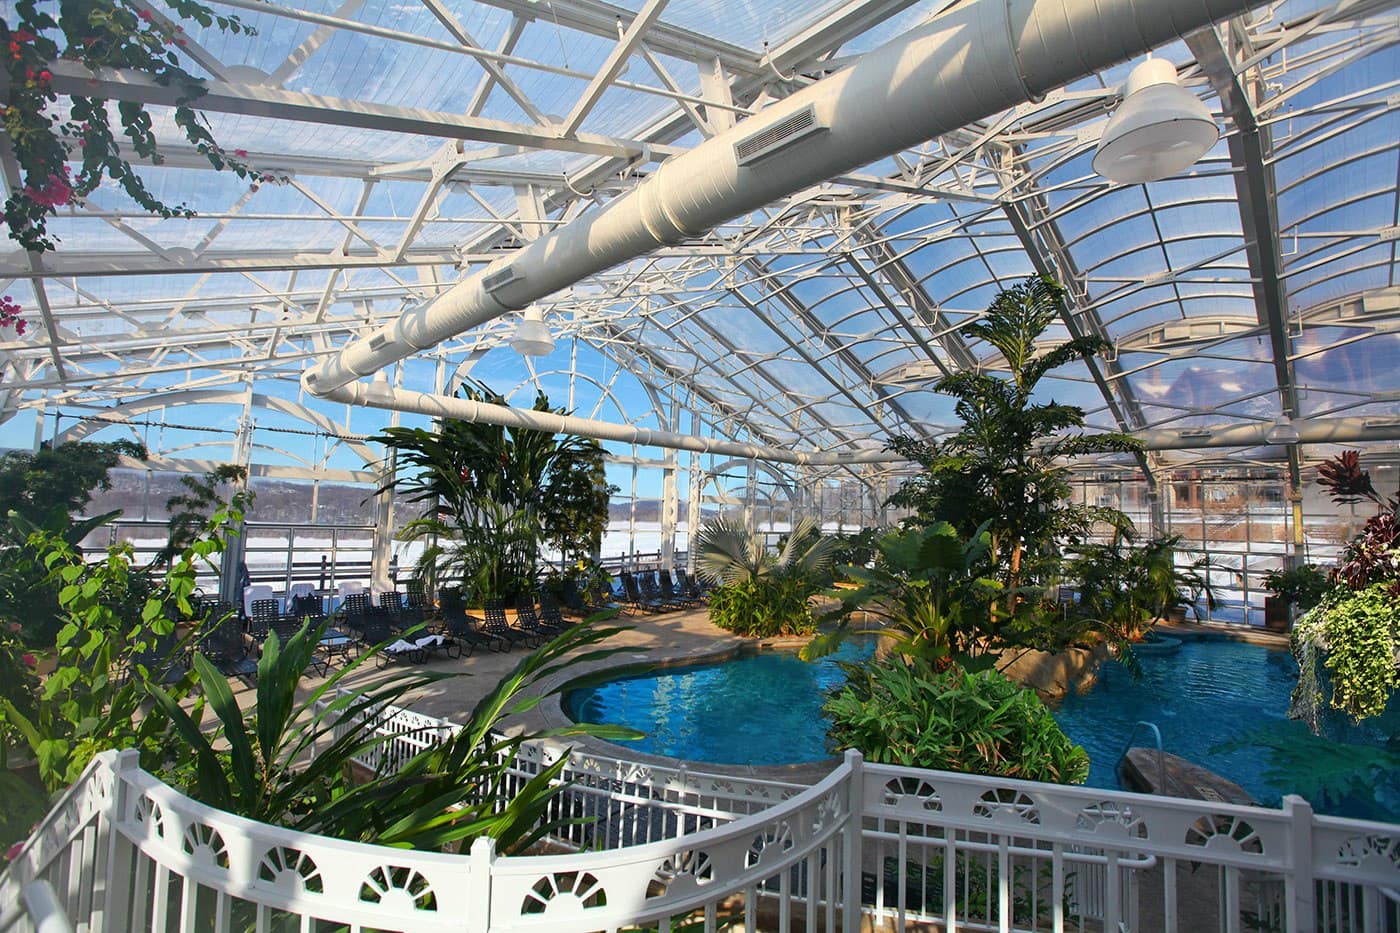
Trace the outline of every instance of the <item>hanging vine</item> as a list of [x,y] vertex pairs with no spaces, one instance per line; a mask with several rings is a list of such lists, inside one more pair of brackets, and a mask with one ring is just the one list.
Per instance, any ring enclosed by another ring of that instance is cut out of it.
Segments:
[[[253,168],[242,149],[228,153],[216,142],[204,118],[191,105],[207,91],[202,81],[182,67],[180,49],[189,44],[182,26],[138,0],[15,0],[12,18],[0,18],[0,38],[8,80],[3,112],[4,130],[21,176],[4,205],[4,219],[10,237],[32,252],[54,250],[57,239],[47,228],[47,220],[67,205],[78,204],[109,178],[145,211],[163,217],[192,217],[194,212],[184,204],[167,204],[152,194],[121,149],[118,133],[139,160],[156,166],[162,162],[151,116],[142,104],[131,101],[110,102],[100,97],[65,93],[67,114],[54,87],[55,75],[73,61],[95,73],[104,68],[131,70],[150,76],[156,83],[180,90],[172,116],[187,141],[217,169],[227,169],[254,182],[285,180]],[[252,35],[256,32],[236,16],[217,14],[197,0],[163,0],[177,18],[230,33]],[[79,166],[73,176],[70,162]]]

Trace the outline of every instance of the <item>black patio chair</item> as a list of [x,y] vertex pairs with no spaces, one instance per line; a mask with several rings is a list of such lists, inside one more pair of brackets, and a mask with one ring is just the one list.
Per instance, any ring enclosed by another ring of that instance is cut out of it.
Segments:
[[699,601],[677,591],[674,585],[669,571],[663,569],[656,572],[661,598],[668,604],[678,609],[686,609],[694,607]]
[[663,595],[658,586],[654,574],[648,570],[637,574],[636,579],[639,585],[642,598],[662,612],[669,611],[679,608],[677,604],[667,600]]
[[622,586],[622,598],[625,606],[636,612],[656,613],[663,611],[661,605],[654,601],[649,599],[642,593],[637,580],[630,571],[622,571],[619,575]]
[[470,656],[478,645],[483,645],[491,650],[504,651],[509,649],[509,645],[504,639],[491,635],[483,630],[478,619],[469,615],[459,606],[443,609],[443,625],[440,632],[458,643],[460,650],[464,649],[466,655]]
[[563,630],[544,623],[537,614],[532,598],[528,596],[521,596],[516,600],[517,625],[520,629],[534,636],[537,642],[541,644],[554,638]]
[[518,645],[530,646],[538,640],[536,636],[510,625],[503,606],[499,601],[487,601],[483,607],[482,629],[488,634],[503,640],[506,644],[508,650]]
[[229,606],[221,613],[218,604],[204,616],[206,628],[199,641],[199,650],[225,677],[241,679],[250,686],[256,682],[258,664],[251,651],[239,621]]
[[542,590],[539,595],[539,603],[538,616],[542,624],[559,632],[563,631],[575,624],[574,620],[567,620],[562,616],[559,600],[553,592],[546,590]]
[[368,649],[378,648],[375,655],[376,666],[382,669],[394,661],[406,661],[412,663],[425,663],[427,656],[426,650],[412,643],[396,637],[396,636],[386,619],[365,616],[365,621],[360,633],[361,642]]
[[373,614],[369,594],[361,592],[347,595],[336,613],[337,624],[344,630],[349,630],[357,637],[362,637],[362,631],[367,622]]

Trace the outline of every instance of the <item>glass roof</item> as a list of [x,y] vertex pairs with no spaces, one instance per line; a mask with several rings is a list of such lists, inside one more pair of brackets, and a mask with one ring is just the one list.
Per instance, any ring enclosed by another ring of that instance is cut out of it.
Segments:
[[[1093,148],[1129,63],[757,210],[698,238],[586,279],[542,302],[562,349],[531,364],[502,349],[514,323],[509,317],[465,333],[399,367],[405,386],[432,392],[475,366],[504,385],[546,384],[561,368],[587,375],[602,393],[589,415],[657,426],[663,398],[693,409],[718,434],[803,449],[860,450],[907,432],[935,439],[954,425],[951,400],[930,390],[941,375],[970,367],[999,371],[1001,358],[964,330],[998,291],[1033,273],[1052,273],[1070,286],[1071,314],[1051,334],[1101,333],[1117,345],[1111,353],[1055,372],[1044,394],[1085,407],[1092,428],[1140,432],[1281,417],[1400,416],[1400,256],[1400,55],[1390,3],[1279,2],[1159,49],[1218,119],[1222,140],[1187,174],[1148,185],[1112,185],[1091,170]],[[29,333],[0,341],[0,416],[66,404],[104,405],[191,390],[268,383],[257,391],[303,399],[294,382],[303,369],[500,256],[632,189],[661,163],[954,4],[948,0],[605,2],[598,0],[305,0],[295,5],[235,0],[216,4],[258,28],[254,38],[190,26],[187,68],[211,79],[207,118],[221,144],[289,181],[255,186],[212,169],[175,137],[170,111],[152,106],[166,161],[141,173],[157,198],[193,207],[193,219],[146,217],[111,184],[51,223],[61,248],[40,258],[0,247],[0,284],[27,311]],[[633,373],[653,394],[642,400],[607,396],[619,370]]]

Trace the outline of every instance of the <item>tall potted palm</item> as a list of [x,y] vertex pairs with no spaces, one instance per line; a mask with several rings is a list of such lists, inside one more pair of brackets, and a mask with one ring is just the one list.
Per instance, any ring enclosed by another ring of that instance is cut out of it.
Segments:
[[[390,427],[372,439],[397,451],[396,474],[383,488],[398,488],[410,501],[436,503],[435,509],[406,525],[399,534],[405,540],[430,540],[418,564],[418,574],[435,587],[440,580],[457,579],[477,598],[509,600],[529,590],[538,575],[541,548],[549,544],[562,550],[579,547],[580,534],[597,536],[605,525],[610,487],[601,482],[603,451],[597,441],[588,438],[444,418],[435,429]],[[483,386],[462,385],[458,396],[499,405],[506,400]],[[538,394],[532,409],[564,415],[565,410],[551,408],[547,396]]]

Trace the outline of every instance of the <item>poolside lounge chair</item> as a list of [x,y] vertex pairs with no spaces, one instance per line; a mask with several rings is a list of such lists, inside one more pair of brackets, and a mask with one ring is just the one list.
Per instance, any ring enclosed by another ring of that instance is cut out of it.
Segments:
[[255,683],[257,674],[257,660],[252,657],[241,626],[230,607],[216,605],[211,611],[204,613],[206,629],[199,642],[199,651],[226,677],[236,677],[250,685]]
[[574,623],[563,618],[557,597],[551,592],[544,590],[539,595],[539,603],[538,616],[542,624],[559,632],[566,630]]
[[375,654],[376,666],[382,669],[393,661],[407,661],[413,663],[425,663],[427,653],[425,649],[412,642],[397,638],[386,620],[374,617],[366,617],[361,633],[362,643],[368,648],[379,647]]
[[528,596],[521,596],[516,600],[517,626],[524,631],[534,636],[540,644],[555,638],[564,629],[545,624],[536,613],[532,598]]
[[530,646],[537,642],[537,636],[510,625],[501,602],[488,600],[483,607],[482,629],[488,634],[501,639],[511,648],[517,645]]
[[660,597],[668,604],[680,609],[690,608],[697,604],[698,600],[678,592],[674,585],[669,571],[663,570],[657,570],[657,577],[660,589]]
[[637,579],[629,571],[623,571],[619,574],[623,589],[622,597],[626,606],[634,611],[641,612],[656,613],[664,610],[660,603],[645,596],[639,586]]
[[449,637],[459,645],[459,657],[464,649],[468,657],[478,645],[483,645],[492,650],[504,651],[509,649],[509,644],[502,639],[485,632],[480,626],[478,619],[465,613],[460,606],[443,609],[443,626],[439,633]]

